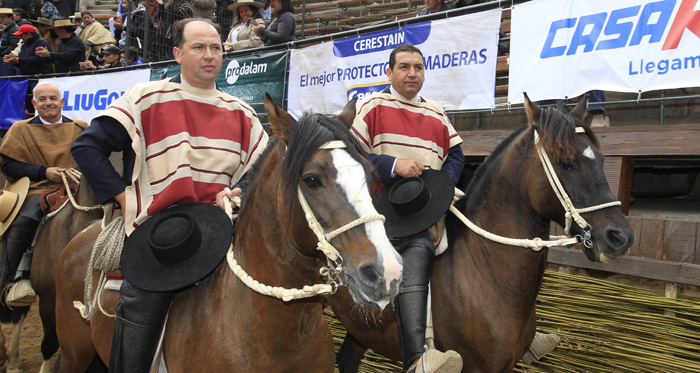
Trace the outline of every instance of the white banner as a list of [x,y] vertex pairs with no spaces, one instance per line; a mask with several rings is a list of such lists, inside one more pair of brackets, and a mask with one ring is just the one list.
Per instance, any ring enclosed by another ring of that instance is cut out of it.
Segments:
[[425,80],[421,94],[442,104],[447,110],[486,108],[494,106],[494,93],[498,35],[500,25],[501,9],[495,9],[490,11],[410,25],[341,39],[291,51],[290,70],[288,84],[288,109],[296,118],[308,110],[328,114],[340,112],[349,99],[356,97],[360,98],[383,89],[390,85],[385,74],[391,50],[402,44],[410,43],[421,49],[425,64]]
[[700,86],[700,2],[696,0],[589,0],[585,1],[537,0],[513,6],[512,13],[509,100],[512,104],[523,102],[522,92],[527,92],[529,97],[534,100],[574,97],[593,89],[623,92],[642,92],[652,90]]
[[79,119],[90,122],[93,117],[105,109],[115,100],[123,95],[125,91],[138,83],[150,81],[150,69],[142,69],[123,72],[46,79],[41,79],[40,82],[50,82],[61,88],[65,100],[62,114],[73,119]]

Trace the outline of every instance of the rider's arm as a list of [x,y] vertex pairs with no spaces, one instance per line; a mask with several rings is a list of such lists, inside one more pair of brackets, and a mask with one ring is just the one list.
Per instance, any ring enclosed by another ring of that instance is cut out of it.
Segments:
[[447,157],[443,163],[441,170],[447,173],[453,180],[457,184],[463,170],[465,158],[460,144],[450,147]]
[[37,181],[46,179],[46,167],[44,166],[26,163],[13,159],[5,155],[2,155],[2,162],[0,167],[5,174],[15,179],[18,179],[27,176],[30,180]]
[[396,161],[396,157],[391,156],[383,154],[382,155],[367,153],[370,160],[374,165],[377,170],[379,176],[379,180],[383,183],[389,183],[395,175],[394,172],[394,168]]
[[[134,165],[135,155],[131,147],[131,140],[126,130],[119,122],[112,118],[102,116],[92,120],[91,124],[75,141],[71,150],[73,156],[94,192],[100,203],[106,203],[125,190],[130,183]],[[109,155],[113,152],[123,151],[124,172],[121,178],[109,160]]]

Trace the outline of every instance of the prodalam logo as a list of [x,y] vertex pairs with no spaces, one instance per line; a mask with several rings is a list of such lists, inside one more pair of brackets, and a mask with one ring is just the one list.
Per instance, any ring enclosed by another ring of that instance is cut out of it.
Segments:
[[240,76],[265,73],[267,70],[267,63],[258,63],[250,62],[244,63],[241,66],[238,61],[234,59],[230,61],[226,68],[226,80],[228,84],[233,85],[237,81]]

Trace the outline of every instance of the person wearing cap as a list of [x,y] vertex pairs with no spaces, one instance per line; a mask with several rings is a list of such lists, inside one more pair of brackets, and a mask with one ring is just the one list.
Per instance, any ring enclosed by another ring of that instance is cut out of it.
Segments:
[[[19,27],[14,21],[12,8],[0,8],[0,22],[4,27],[0,33],[0,59],[11,53],[17,48],[20,38],[16,35],[13,34],[18,31]],[[12,76],[17,74],[17,69],[10,64],[0,61],[0,76]]]
[[92,61],[88,60],[83,64],[81,64],[81,70],[94,70],[99,69],[121,67],[121,52],[120,48],[114,45],[108,45],[102,49],[99,53],[103,58],[104,64],[96,66],[94,64]]
[[[448,191],[433,192],[433,194],[451,196],[464,168],[464,156],[460,145],[462,141],[450,122],[442,106],[419,94],[424,82],[424,62],[422,52],[413,45],[405,44],[392,49],[386,73],[391,85],[381,92],[360,101],[352,129],[377,169],[380,181],[389,185],[401,183],[405,180],[429,183],[436,173],[444,180],[437,185],[449,183]],[[456,351],[441,352],[434,349],[425,350],[426,311],[430,278],[438,234],[433,237],[428,229],[449,209],[450,196],[446,207],[424,225],[415,225],[425,218],[424,213],[420,213],[415,216],[416,221],[406,220],[396,225],[383,210],[377,209],[387,217],[386,229],[393,245],[402,256],[404,267],[403,279],[394,306],[399,328],[399,338],[403,354],[404,371],[425,372],[460,372],[462,368],[462,359]]]
[[260,2],[252,0],[239,0],[227,7],[236,14],[234,23],[229,33],[224,45],[226,51],[235,51],[247,49],[256,48],[263,46],[263,41],[253,30],[253,25],[262,25],[265,23],[259,10],[264,6]]
[[68,20],[58,20],[54,22],[54,28],[60,40],[55,52],[50,52],[46,47],[37,47],[36,54],[43,57],[48,57],[50,61],[54,64],[55,73],[80,71],[80,62],[85,61],[85,47],[82,41],[78,36],[74,34],[74,25]]
[[[21,49],[18,56],[10,54],[3,57],[3,62],[15,65],[19,68],[20,75],[27,75],[46,74],[51,73],[51,64],[47,57],[38,56],[35,51],[37,47],[42,47],[49,48],[48,42],[41,37],[34,26],[25,24],[20,27],[13,35],[20,37],[23,42]],[[30,83],[30,91],[34,88]]]
[[61,171],[78,166],[70,153],[72,142],[87,126],[86,122],[69,118],[62,115],[64,99],[61,90],[53,83],[41,82],[34,87],[32,103],[39,114],[35,117],[14,123],[4,137],[0,145],[1,169],[4,177],[10,184],[24,177],[30,178],[29,192],[17,216],[3,236],[3,258],[6,252],[6,261],[0,263],[0,272],[5,274],[3,281],[10,281],[9,287],[4,283],[1,301],[10,306],[25,306],[31,304],[36,296],[29,281],[29,267],[31,252],[27,253],[39,223],[44,213],[40,207],[40,195],[44,192],[57,189],[62,184]]
[[116,42],[111,33],[101,23],[96,21],[89,10],[83,10],[81,13],[83,30],[79,35],[85,44],[86,50],[86,59],[94,52],[96,53],[102,49],[105,45]]
[[[189,18],[177,22],[173,27],[174,54],[182,72],[171,79],[138,84],[94,118],[86,131],[76,139],[72,152],[98,200],[103,204],[116,202],[121,207],[125,233],[127,237],[121,261],[125,279],[121,286],[109,372],[145,372],[149,369],[167,310],[177,291],[189,285],[178,281],[176,286],[162,287],[161,273],[150,271],[135,273],[126,265],[134,261],[127,248],[135,245],[150,252],[152,247],[136,243],[149,224],[159,225],[152,220],[162,218],[173,207],[192,203],[215,204],[224,209],[224,196],[241,195],[244,184],[241,179],[266,146],[268,138],[254,110],[244,102],[219,90],[216,84],[222,65],[223,49],[216,25],[207,19]],[[110,153],[123,151],[123,167],[121,177],[109,161]],[[165,233],[180,237],[184,230],[171,230]],[[195,268],[186,268],[180,273],[191,272]]]

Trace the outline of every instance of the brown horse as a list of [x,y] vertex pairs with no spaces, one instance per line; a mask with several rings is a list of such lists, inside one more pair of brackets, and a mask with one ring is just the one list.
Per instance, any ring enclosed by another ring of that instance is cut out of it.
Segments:
[[[275,136],[249,175],[249,182],[234,235],[235,258],[254,279],[266,284],[297,288],[320,281],[319,267],[328,262],[317,250],[317,236],[312,233],[302,211],[297,193],[302,193],[325,232],[344,227],[360,218],[378,214],[372,204],[367,179],[372,169],[362,155],[359,145],[342,122],[351,124],[354,117],[354,103],[349,105],[338,120],[329,116],[306,114],[298,123],[280,108],[267,101],[266,106]],[[170,308],[163,348],[165,362],[169,372],[223,372],[228,371],[261,372],[299,371],[332,372],[334,365],[334,354],[331,333],[322,315],[323,297],[317,297],[287,302],[255,292],[241,282],[224,261],[204,280],[178,294]],[[60,259],[56,278],[58,335],[62,350],[61,370],[65,372],[83,372],[96,353],[108,364],[113,322],[97,311],[91,322],[84,321],[73,307],[73,301],[82,300],[84,271],[77,268],[85,268],[99,227],[93,226],[69,243]],[[352,227],[331,240],[340,253],[343,269],[339,279],[346,282],[350,293],[357,302],[386,305],[396,294],[401,277],[401,260],[389,242],[381,221],[375,220]],[[117,295],[112,292],[103,298],[103,303],[110,312],[114,312]],[[344,148],[327,149],[329,141]]]
[[[49,361],[59,348],[55,327],[55,282],[56,264],[63,249],[72,238],[81,230],[102,216],[102,209],[98,208],[87,211],[77,209],[68,201],[63,207],[53,214],[49,214],[44,222],[40,227],[35,241],[31,273],[31,281],[34,288],[39,297],[39,310],[42,321],[44,336],[42,340],[41,347],[43,362],[41,369],[42,373],[50,371]],[[4,348],[0,348],[0,361],[8,360],[7,371],[19,371],[21,361],[19,357],[19,330],[30,307],[17,307],[12,310],[0,309],[4,322],[12,322],[13,330],[9,348],[3,356]],[[79,206],[94,206],[97,202],[96,197],[84,178],[81,178],[80,187],[74,198]],[[4,346],[5,339],[0,330],[0,345]]]
[[[448,214],[449,249],[435,260],[432,273],[432,309],[436,347],[443,350],[452,349],[460,353],[464,361],[463,372],[509,372],[517,363],[533,339],[536,326],[535,303],[547,262],[547,247],[538,252],[529,249],[497,243],[486,239],[467,228],[452,214]],[[539,134],[541,145],[550,159],[557,176],[576,207],[581,208],[598,205],[615,200],[603,172],[603,155],[599,152],[597,139],[589,127],[582,122],[588,97],[584,97],[569,115],[553,108],[539,108],[525,97],[528,123],[502,142],[476,172],[464,197],[455,206],[478,226],[498,235],[516,238],[549,237],[550,220],[565,226],[565,211],[548,181],[534,143],[535,131]],[[337,359],[342,372],[355,371],[366,348],[370,348],[392,359],[402,360],[393,310],[389,306],[377,317],[378,323],[370,323],[353,312],[345,294],[327,298],[336,315],[348,330],[348,335]],[[581,214],[591,226],[585,230],[577,225],[572,226],[571,233],[586,238],[591,234],[584,247],[585,254],[591,261],[605,261],[626,253],[634,239],[634,234],[619,207],[608,207]]]

